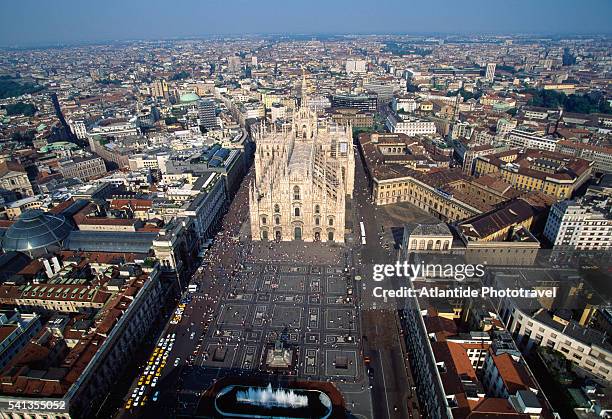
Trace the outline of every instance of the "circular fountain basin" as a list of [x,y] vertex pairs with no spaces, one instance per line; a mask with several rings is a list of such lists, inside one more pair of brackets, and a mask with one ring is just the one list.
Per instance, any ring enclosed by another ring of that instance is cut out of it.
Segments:
[[267,387],[257,387],[238,385],[230,385],[220,390],[214,401],[215,408],[219,414],[230,417],[239,417],[259,419],[328,419],[332,412],[332,403],[329,397],[322,391],[311,389],[273,389],[271,385]]

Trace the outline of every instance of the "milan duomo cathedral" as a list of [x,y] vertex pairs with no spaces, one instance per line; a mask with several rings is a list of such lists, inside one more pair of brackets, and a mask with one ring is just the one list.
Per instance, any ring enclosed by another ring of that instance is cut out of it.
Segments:
[[302,107],[294,113],[291,127],[278,128],[274,125],[270,127],[262,124],[253,134],[257,149],[255,157],[255,179],[250,188],[250,226],[253,240],[299,241],[311,242],[316,241],[343,243],[345,232],[345,201],[353,194],[355,164],[352,143],[352,125],[341,126],[329,121],[319,120],[316,113],[309,108],[304,79],[302,86]]

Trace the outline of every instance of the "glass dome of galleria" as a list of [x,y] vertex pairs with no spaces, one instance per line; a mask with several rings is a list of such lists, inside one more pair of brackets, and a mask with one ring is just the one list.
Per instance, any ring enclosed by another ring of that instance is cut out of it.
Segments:
[[34,250],[46,248],[58,244],[67,237],[73,229],[72,225],[67,221],[63,215],[50,214],[38,209],[35,209],[26,211],[19,216],[14,224],[7,229],[2,241],[2,246],[5,251],[15,250],[14,251],[30,252]]

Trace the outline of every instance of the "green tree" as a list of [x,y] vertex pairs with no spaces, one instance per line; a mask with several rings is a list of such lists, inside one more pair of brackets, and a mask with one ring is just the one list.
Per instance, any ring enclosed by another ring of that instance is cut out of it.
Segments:
[[21,95],[35,93],[44,90],[44,87],[30,83],[19,83],[13,80],[1,79],[0,82],[0,99],[21,96]]
[[528,89],[523,92],[533,95],[531,99],[528,103],[531,105],[536,106],[555,109],[561,107],[567,112],[578,113],[598,113],[611,114],[612,110],[607,100],[602,92],[592,92],[588,94],[581,95],[577,94],[566,95],[565,93],[559,92],[553,90],[533,89]]
[[100,79],[96,81],[96,83],[104,85],[119,85],[123,82],[120,80],[112,79],[114,80],[108,79]]
[[18,103],[6,105],[5,108],[7,112],[7,115],[12,116],[18,115],[31,116],[35,114],[38,109],[33,104],[21,102],[16,102]]
[[171,78],[171,80],[180,80],[188,78],[190,75],[190,73],[186,71],[180,71],[182,72],[175,73]]

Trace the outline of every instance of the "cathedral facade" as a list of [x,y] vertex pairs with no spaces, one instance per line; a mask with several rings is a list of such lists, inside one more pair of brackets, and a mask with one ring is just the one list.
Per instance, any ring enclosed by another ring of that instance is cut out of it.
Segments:
[[310,242],[317,241],[343,243],[345,232],[345,205],[347,197],[352,197],[355,165],[352,143],[352,127],[348,125],[342,126],[331,122],[319,121],[316,113],[303,104],[302,108],[295,113],[291,127],[278,128],[262,125],[253,133],[256,145],[255,164],[255,179],[250,186],[249,198],[251,234],[253,240],[301,241]]

